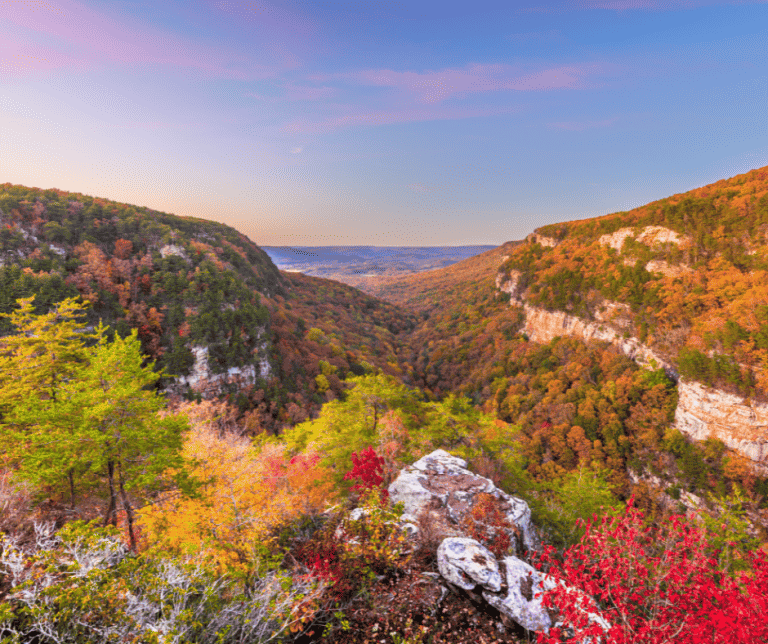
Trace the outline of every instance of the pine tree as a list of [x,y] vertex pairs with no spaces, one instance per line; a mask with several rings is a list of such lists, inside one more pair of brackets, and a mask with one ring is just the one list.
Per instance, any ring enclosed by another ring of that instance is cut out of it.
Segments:
[[[41,488],[55,488],[64,481],[69,481],[71,502],[74,506],[76,484],[96,489],[108,497],[103,523],[117,524],[118,505],[125,513],[131,546],[136,546],[133,525],[134,510],[129,494],[132,490],[147,491],[163,485],[170,476],[185,490],[188,483],[181,454],[182,436],[188,425],[184,416],[158,415],[164,404],[156,390],[150,389],[162,375],[153,371],[153,363],[144,365],[136,330],[125,339],[116,334],[112,342],[107,341],[107,328],[100,324],[94,333],[79,333],[76,318],[85,308],[72,300],[63,301],[56,311],[40,316],[33,315],[31,298],[19,301],[20,309],[10,316],[19,333],[2,339],[0,358],[0,449],[20,476]],[[87,347],[86,341],[95,340],[96,344]]]

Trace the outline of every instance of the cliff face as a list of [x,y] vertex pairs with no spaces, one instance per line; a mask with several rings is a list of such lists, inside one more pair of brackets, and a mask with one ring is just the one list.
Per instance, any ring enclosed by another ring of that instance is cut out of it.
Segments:
[[750,402],[739,396],[706,387],[698,383],[681,380],[678,384],[679,400],[675,415],[675,425],[682,432],[699,441],[712,437],[721,440],[725,445],[749,458],[764,473],[768,473],[768,405]]
[[[182,393],[185,386],[189,386],[192,391],[199,394],[206,399],[216,397],[229,387],[244,389],[255,384],[259,378],[266,380],[272,375],[272,368],[266,356],[267,347],[265,342],[260,348],[261,355],[258,368],[253,364],[237,367],[231,367],[222,373],[215,373],[211,370],[208,358],[209,350],[206,346],[193,346],[191,350],[195,360],[189,374],[185,376],[179,376],[176,383],[171,387]],[[258,337],[263,336],[264,330],[257,331]]]
[[524,332],[533,342],[546,343],[559,336],[566,335],[586,341],[593,340],[606,341],[617,347],[622,353],[635,360],[638,364],[651,368],[664,368],[667,373],[674,378],[677,374],[673,366],[664,360],[636,338],[632,337],[624,337],[624,333],[608,325],[596,322],[592,322],[558,311],[552,312],[524,304],[525,320]]
[[623,329],[623,304],[607,302],[598,321],[590,321],[559,311],[551,311],[528,304],[519,288],[520,274],[515,271],[497,274],[496,283],[498,290],[510,294],[510,304],[522,307],[525,314],[524,332],[532,342],[546,343],[559,336],[571,336],[583,341],[596,340],[608,342],[642,366],[653,368],[663,368],[678,384],[679,401],[675,414],[675,427],[698,442],[711,437],[719,439],[729,448],[745,456],[762,472],[768,473],[768,405],[751,402],[742,397],[679,378],[675,367],[635,337],[628,336]]

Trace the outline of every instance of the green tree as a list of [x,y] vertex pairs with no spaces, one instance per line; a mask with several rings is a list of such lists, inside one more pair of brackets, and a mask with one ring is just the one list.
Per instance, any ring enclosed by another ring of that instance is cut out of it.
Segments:
[[[18,308],[9,314],[0,314],[0,318],[7,318],[16,333],[0,339],[0,443],[9,465],[14,468],[25,462],[31,474],[37,452],[35,445],[48,445],[49,450],[55,450],[63,444],[74,419],[66,413],[70,411],[61,390],[69,380],[75,378],[88,359],[86,343],[94,338],[94,334],[79,330],[86,306],[72,298],[62,301],[47,313],[39,315],[34,314],[33,297],[17,299]],[[38,470],[49,482],[60,479],[63,473],[69,483],[71,502],[74,507],[76,463],[64,456],[57,465],[60,475],[50,479],[50,470]],[[58,421],[53,432],[49,424],[51,412],[58,409]]]
[[[156,390],[150,388],[162,375],[153,371],[153,364],[144,365],[136,330],[125,339],[116,334],[112,343],[106,340],[107,329],[101,324],[94,334],[78,334],[77,317],[84,307],[70,300],[63,301],[57,312],[36,316],[31,313],[31,300],[20,300],[20,310],[10,315],[19,333],[4,339],[0,365],[2,392],[0,399],[0,450],[7,454],[21,477],[40,487],[50,487],[65,479],[69,481],[71,498],[74,504],[75,479],[106,494],[108,500],[103,524],[116,524],[119,504],[125,514],[131,546],[135,546],[133,505],[129,495],[131,491],[147,491],[167,483],[167,472],[176,472],[173,483],[189,490],[181,453],[182,435],[189,425],[184,417],[158,414],[164,405]],[[85,345],[88,338],[97,340],[93,346]]]
[[105,524],[116,523],[117,504],[121,504],[126,517],[132,548],[135,544],[133,525],[134,513],[128,492],[134,489],[149,490],[163,484],[165,472],[177,470],[176,483],[184,487],[185,481],[181,450],[183,433],[189,426],[185,417],[174,415],[161,416],[157,414],[165,405],[156,390],[147,388],[156,383],[161,375],[152,370],[152,364],[144,366],[136,331],[126,338],[115,337],[109,344],[104,337],[104,327],[99,328],[99,344],[93,349],[88,367],[83,370],[81,379],[72,383],[70,400],[82,409],[82,421],[75,438],[80,458],[86,458],[108,492],[109,500],[104,519]]

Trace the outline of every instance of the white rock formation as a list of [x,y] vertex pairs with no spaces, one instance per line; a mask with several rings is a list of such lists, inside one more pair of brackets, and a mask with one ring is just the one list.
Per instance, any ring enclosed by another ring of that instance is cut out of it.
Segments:
[[561,311],[551,311],[526,304],[524,308],[526,321],[523,331],[533,342],[546,343],[559,336],[571,336],[585,341],[596,340],[610,342],[621,352],[641,365],[650,368],[663,368],[673,377],[677,377],[675,368],[635,337],[624,337],[624,333],[606,324],[588,321]]
[[546,591],[553,589],[556,585],[555,581],[548,575],[541,573],[525,562],[515,557],[508,556],[503,559],[503,566],[505,570],[507,591],[505,595],[494,592],[483,591],[483,596],[492,606],[528,630],[536,632],[547,631],[552,625],[552,620],[549,613],[543,605],[542,600],[542,594]]
[[630,228],[623,228],[614,232],[614,233],[602,235],[598,240],[600,245],[609,246],[620,252],[626,238],[635,236],[634,229]]
[[496,288],[502,292],[510,294],[510,302],[522,304],[522,293],[519,284],[521,273],[516,270],[511,270],[509,274],[502,272],[498,273],[496,277]]
[[652,247],[659,244],[670,243],[678,245],[683,241],[684,237],[680,235],[676,232],[661,226],[646,226],[637,237],[637,241]]
[[[217,395],[220,391],[222,384],[237,383],[243,386],[253,385],[257,381],[256,367],[252,365],[229,368],[225,373],[212,373],[208,361],[208,348],[203,346],[192,346],[191,350],[195,358],[194,364],[188,376],[179,376],[176,382],[182,386],[188,385],[194,391],[201,394],[204,398]],[[266,362],[267,369],[260,368],[261,373],[268,370],[269,364],[264,357],[261,362]]]
[[635,237],[637,241],[651,247],[661,244],[668,243],[679,245],[684,239],[684,237],[669,229],[661,226],[646,226],[643,230],[636,234],[635,229],[630,227],[621,228],[613,233],[602,235],[598,241],[601,245],[609,246],[620,252],[623,246],[625,240],[629,237]]
[[531,512],[526,502],[497,488],[491,480],[473,473],[466,468],[466,461],[451,455],[443,450],[437,450],[421,458],[412,465],[403,469],[387,490],[393,503],[403,502],[405,515],[411,520],[416,517],[428,515],[437,530],[445,536],[462,536],[458,527],[481,493],[489,494],[499,500],[501,509],[510,523],[518,529],[522,536],[522,544],[519,543],[518,533],[514,529],[509,531],[510,542],[528,549],[536,549],[540,546],[538,536],[531,520]]
[[729,448],[744,455],[768,473],[768,405],[749,401],[739,396],[703,386],[699,383],[686,381],[682,378],[678,384],[679,399],[675,414],[675,425],[682,432],[696,440],[703,441],[710,437],[719,439]]
[[490,551],[474,539],[458,537],[450,537],[443,540],[438,548],[437,553],[438,570],[446,580],[455,585],[466,590],[473,590],[479,585],[484,589],[499,593],[502,587],[502,580],[497,560]]
[[674,265],[662,260],[651,260],[646,264],[645,269],[649,272],[655,272],[663,274],[668,277],[676,278],[694,272],[691,268],[683,264],[678,265]]
[[185,251],[183,247],[173,244],[167,244],[160,248],[160,253],[163,258],[170,256],[177,256],[181,257],[186,260],[188,259]]
[[525,239],[531,243],[539,243],[541,246],[555,248],[560,242],[554,238],[549,237],[536,233],[531,233]]

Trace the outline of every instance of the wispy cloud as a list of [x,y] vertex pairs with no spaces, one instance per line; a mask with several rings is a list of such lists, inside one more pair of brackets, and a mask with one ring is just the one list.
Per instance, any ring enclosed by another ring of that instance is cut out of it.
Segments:
[[346,115],[328,118],[318,121],[295,120],[283,126],[282,132],[292,134],[325,133],[341,129],[354,127],[377,126],[399,123],[458,119],[489,116],[514,112],[517,108],[493,108],[487,109],[453,108],[429,109],[424,108],[384,111],[351,111]]
[[599,128],[611,126],[618,121],[618,117],[615,117],[600,121],[575,121],[555,122],[547,124],[550,128],[563,130],[576,131],[583,131],[589,129]]
[[0,75],[19,78],[24,77],[36,71],[44,71],[63,68],[76,69],[84,71],[92,66],[80,58],[74,57],[49,46],[45,46],[23,39],[11,37],[0,37]]
[[319,87],[300,85],[290,82],[284,82],[275,85],[275,89],[282,94],[274,96],[267,96],[255,93],[249,93],[248,95],[259,100],[273,103],[277,103],[289,101],[320,101],[325,99],[334,97],[338,92],[337,88],[326,86]]
[[[471,94],[500,91],[534,91],[583,88],[591,85],[594,78],[610,71],[615,66],[604,63],[587,63],[579,65],[560,66],[527,73],[509,65],[499,64],[470,64],[463,68],[423,72],[397,71],[389,69],[369,70],[331,76],[367,85],[395,88],[413,95],[417,103],[426,104],[439,103],[452,96],[466,96]],[[314,77],[315,80],[327,80],[328,75]]]
[[[154,64],[188,69],[221,78],[248,79],[275,76],[275,68],[254,63],[245,56],[195,42],[165,30],[122,17],[117,17],[91,8],[74,0],[62,0],[55,5],[44,2],[23,2],[19,0],[0,0],[0,12],[7,29],[0,28],[0,39],[7,41],[0,51],[0,64],[16,75],[54,68],[91,69],[108,63],[125,64]],[[7,44],[9,38],[14,39],[12,52]],[[8,33],[8,27],[14,27],[14,36]]]
[[577,0],[576,5],[586,9],[602,9],[620,11],[630,11],[634,10],[647,11],[664,11],[680,9],[692,9],[705,6],[722,5],[765,4],[768,0]]

